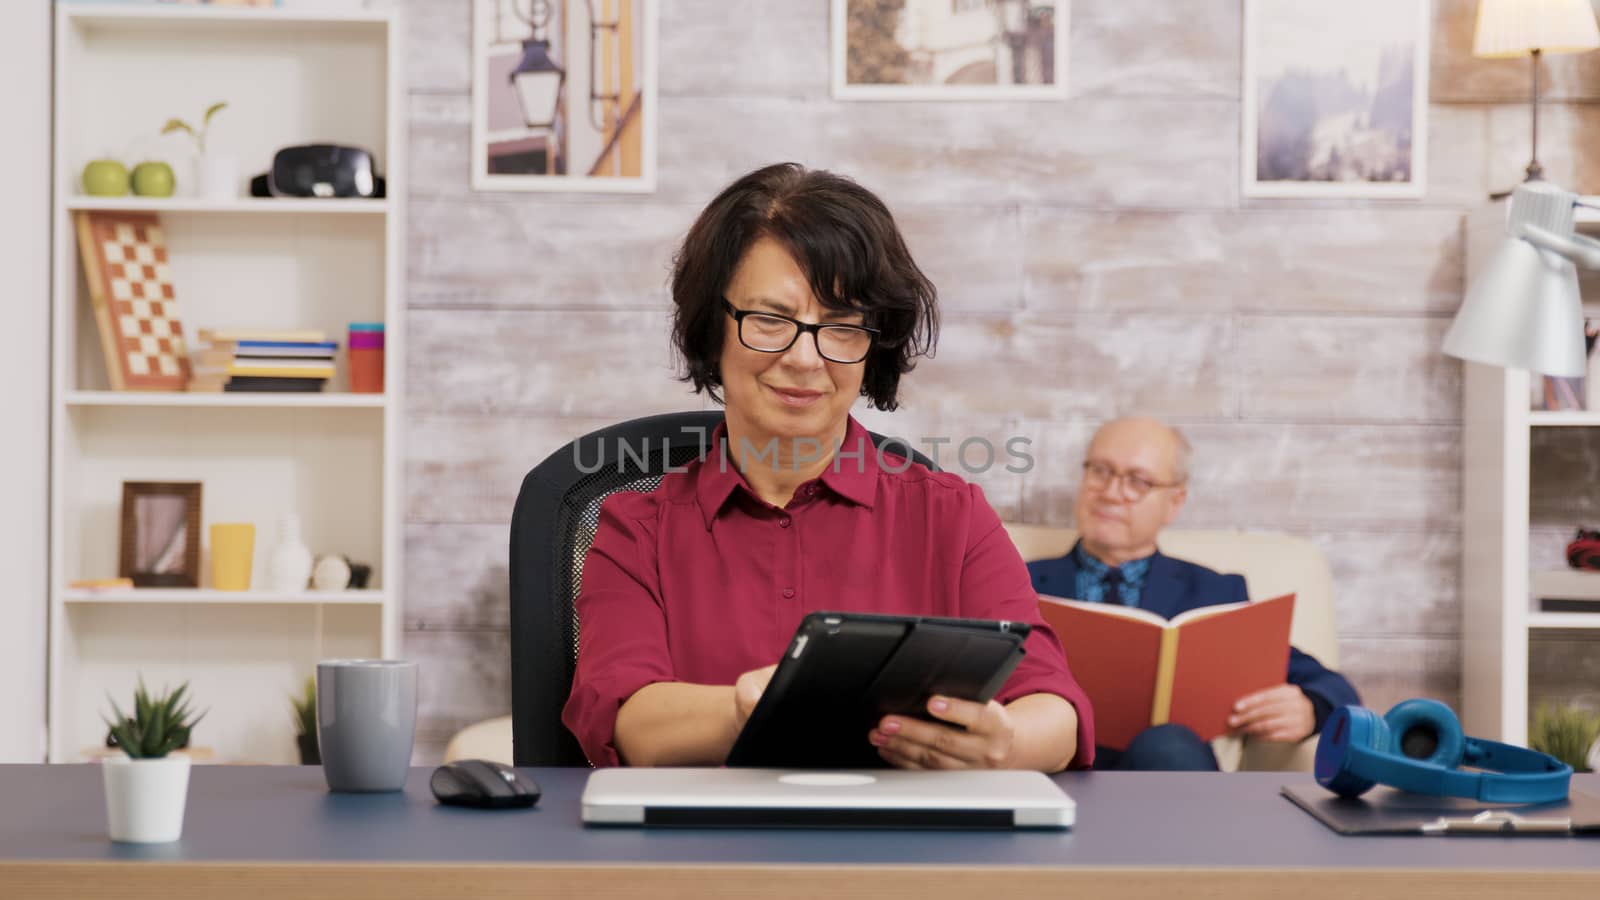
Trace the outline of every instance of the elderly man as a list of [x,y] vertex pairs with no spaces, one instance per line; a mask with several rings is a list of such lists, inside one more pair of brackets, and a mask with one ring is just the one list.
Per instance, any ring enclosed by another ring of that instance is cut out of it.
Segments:
[[[1150,418],[1123,418],[1104,424],[1091,441],[1075,506],[1079,542],[1063,557],[1029,563],[1034,588],[1038,593],[1140,607],[1170,618],[1192,608],[1248,600],[1245,579],[1238,574],[1224,574],[1161,554],[1156,545],[1159,531],[1174,521],[1185,504],[1190,446],[1178,430]],[[1239,733],[1270,741],[1297,742],[1319,731],[1334,707],[1360,702],[1348,680],[1292,647],[1285,684],[1239,698],[1230,724]],[[1169,724],[1145,729],[1124,749],[1096,748],[1095,768],[1151,770],[1215,770],[1218,763],[1209,745],[1184,726]]]

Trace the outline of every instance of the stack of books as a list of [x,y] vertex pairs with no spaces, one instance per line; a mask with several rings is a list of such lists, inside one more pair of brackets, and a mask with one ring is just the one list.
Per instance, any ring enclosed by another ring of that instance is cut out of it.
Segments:
[[214,392],[321,392],[335,373],[336,342],[327,341],[325,333],[318,331],[278,331],[235,329],[201,329],[198,334],[200,345],[194,357],[188,390]]

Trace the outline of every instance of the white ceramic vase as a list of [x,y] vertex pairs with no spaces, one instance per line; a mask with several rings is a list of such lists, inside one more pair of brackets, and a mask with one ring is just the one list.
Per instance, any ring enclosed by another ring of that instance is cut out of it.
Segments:
[[103,783],[106,802],[109,834],[112,841],[135,843],[160,843],[176,841],[181,837],[192,760],[184,754],[151,759],[133,759],[121,753],[102,760]]
[[204,199],[222,201],[236,199],[240,193],[238,161],[232,157],[216,153],[206,153],[195,160],[197,194]]
[[306,589],[312,572],[313,556],[301,538],[300,522],[297,516],[289,515],[280,520],[278,540],[267,561],[266,586],[268,590],[279,592],[298,592]]

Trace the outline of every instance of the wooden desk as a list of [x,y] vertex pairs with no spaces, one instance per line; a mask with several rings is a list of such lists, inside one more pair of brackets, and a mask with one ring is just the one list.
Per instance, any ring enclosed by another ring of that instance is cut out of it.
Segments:
[[[1600,898],[1600,840],[1562,837],[1339,837],[1277,795],[1280,784],[1309,775],[1076,772],[1058,779],[1079,804],[1079,825],[1070,832],[763,831],[587,829],[579,823],[578,800],[587,770],[526,770],[545,791],[534,810],[487,812],[437,806],[427,788],[428,769],[414,769],[404,794],[330,795],[316,767],[196,767],[193,772],[183,841],[170,845],[118,845],[107,841],[100,773],[94,765],[0,766],[0,898],[327,898],[674,897],[871,898],[1067,900],[1217,898],[1310,900]],[[1600,775],[1575,778],[1575,786],[1600,795]]]

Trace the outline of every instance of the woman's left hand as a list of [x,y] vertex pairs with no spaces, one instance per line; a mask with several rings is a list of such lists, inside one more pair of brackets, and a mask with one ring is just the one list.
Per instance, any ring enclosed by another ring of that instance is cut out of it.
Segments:
[[934,695],[928,702],[928,712],[943,722],[933,722],[902,716],[885,716],[869,734],[869,741],[879,749],[879,755],[894,767],[910,769],[996,769],[1008,767],[1015,737],[1015,723],[1006,708],[996,701],[981,703]]

